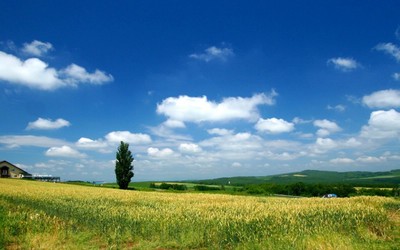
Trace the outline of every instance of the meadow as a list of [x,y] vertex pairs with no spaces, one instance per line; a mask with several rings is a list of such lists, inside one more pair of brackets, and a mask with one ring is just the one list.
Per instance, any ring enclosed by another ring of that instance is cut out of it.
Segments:
[[238,196],[218,194],[157,192],[137,191],[19,180],[0,179],[0,249],[397,249],[400,244],[400,200],[386,197],[358,197],[333,199],[311,198],[294,199],[270,197]]

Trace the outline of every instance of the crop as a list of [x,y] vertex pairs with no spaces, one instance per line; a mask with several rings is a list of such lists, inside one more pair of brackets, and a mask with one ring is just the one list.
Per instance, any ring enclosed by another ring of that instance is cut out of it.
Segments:
[[113,249],[155,249],[159,248],[184,249],[338,249],[393,248],[400,243],[398,226],[400,201],[392,198],[376,197],[360,197],[337,199],[305,198],[297,199],[224,195],[216,194],[145,192],[38,182],[6,179],[0,179],[0,242],[4,248],[41,249],[75,249],[79,248],[92,249]]

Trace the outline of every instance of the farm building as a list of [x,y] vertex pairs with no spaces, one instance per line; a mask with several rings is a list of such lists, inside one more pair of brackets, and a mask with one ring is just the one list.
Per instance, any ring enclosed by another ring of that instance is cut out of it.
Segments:
[[18,167],[13,164],[12,164],[7,161],[0,161],[0,178],[21,178],[41,181],[54,182],[60,182],[60,177],[56,177],[49,175],[33,175]]
[[22,178],[31,177],[31,174],[20,168],[6,161],[1,161],[0,164],[0,178]]

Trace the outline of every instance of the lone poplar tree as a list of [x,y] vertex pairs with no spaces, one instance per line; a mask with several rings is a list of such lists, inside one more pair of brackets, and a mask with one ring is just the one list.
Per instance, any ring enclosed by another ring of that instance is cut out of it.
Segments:
[[134,176],[132,163],[134,159],[130,150],[129,149],[129,144],[122,141],[121,141],[120,145],[118,148],[116,155],[116,160],[115,171],[117,183],[118,184],[120,189],[127,189],[132,177]]

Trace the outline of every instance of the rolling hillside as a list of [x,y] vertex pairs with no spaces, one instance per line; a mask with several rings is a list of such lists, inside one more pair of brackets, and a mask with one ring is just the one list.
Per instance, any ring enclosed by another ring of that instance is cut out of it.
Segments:
[[205,180],[191,181],[192,182],[203,184],[224,185],[233,185],[240,186],[250,184],[275,183],[276,184],[287,184],[299,182],[308,183],[323,183],[327,184],[338,183],[344,183],[356,186],[391,186],[400,184],[400,169],[383,172],[366,172],[362,171],[342,172],[329,171],[311,170],[277,175],[265,176],[230,177],[221,178]]

